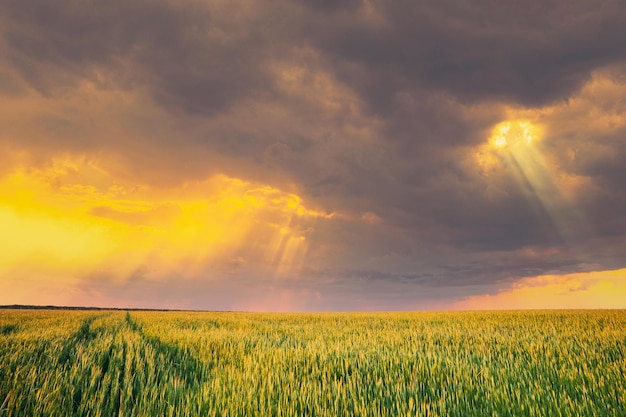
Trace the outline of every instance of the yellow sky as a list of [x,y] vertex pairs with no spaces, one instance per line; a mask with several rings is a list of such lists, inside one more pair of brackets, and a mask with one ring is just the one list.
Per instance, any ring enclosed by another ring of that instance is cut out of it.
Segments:
[[456,309],[626,309],[626,269],[619,270],[559,275],[546,275],[524,278],[494,294],[472,296],[453,305]]
[[[148,268],[143,277],[157,281],[174,273],[183,276],[199,276],[203,267],[213,263],[254,263],[257,268],[269,268],[281,276],[297,266],[306,252],[308,230],[298,220],[333,217],[329,214],[307,208],[299,197],[264,184],[256,184],[222,175],[168,189],[121,181],[113,177],[97,162],[86,157],[68,156],[54,160],[43,169],[20,167],[3,177],[0,182],[0,275],[4,277],[29,275],[31,279],[57,280],[68,285],[74,284],[90,273],[104,273],[122,282],[138,268]],[[11,302],[13,289],[4,286],[0,302]]]

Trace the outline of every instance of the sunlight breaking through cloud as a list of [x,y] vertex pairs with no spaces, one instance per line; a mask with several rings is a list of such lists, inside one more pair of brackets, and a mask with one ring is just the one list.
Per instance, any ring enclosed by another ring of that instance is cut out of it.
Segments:
[[[42,276],[57,276],[70,283],[81,281],[91,274],[104,272],[122,282],[141,269],[146,279],[159,281],[173,273],[191,277],[202,277],[205,265],[230,263],[237,258],[240,265],[249,263],[255,268],[273,270],[278,274],[284,274],[300,264],[306,254],[306,236],[313,232],[309,219],[329,219],[333,215],[307,208],[300,197],[263,184],[254,184],[240,179],[219,175],[172,189],[163,189],[113,178],[99,162],[82,157],[69,156],[53,160],[45,169],[22,167],[0,179],[0,226],[4,232],[0,236],[0,274],[19,276],[21,270]],[[11,288],[3,288],[4,299],[10,300]]]
[[551,166],[542,152],[541,141],[545,139],[541,127],[526,120],[513,120],[499,123],[493,130],[492,135],[489,140],[498,156],[504,161],[506,168],[512,171],[520,188],[524,189],[530,201],[534,206],[539,217],[545,213],[558,232],[564,242],[570,244],[582,236],[589,235],[588,225],[584,216],[567,197],[560,182],[559,175]]

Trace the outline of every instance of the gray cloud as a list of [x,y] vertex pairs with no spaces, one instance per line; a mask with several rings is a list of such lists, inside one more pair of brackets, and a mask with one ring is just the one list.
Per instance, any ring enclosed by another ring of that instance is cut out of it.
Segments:
[[[183,7],[166,2],[94,2],[62,5],[33,0],[28,2],[10,1],[3,6],[4,37],[11,61],[31,84],[44,93],[51,93],[59,85],[76,79],[70,76],[48,79],[55,70],[63,70],[97,78],[91,71],[105,69],[113,72],[107,81],[129,86],[148,83],[158,100],[165,105],[175,105],[192,112],[212,112],[227,106],[242,97],[273,89],[263,63],[290,53],[289,48],[311,46],[322,53],[328,66],[346,83],[355,88],[379,114],[396,110],[392,104],[397,94],[415,90],[442,91],[460,99],[473,101],[491,99],[534,105],[565,99],[577,90],[595,68],[622,61],[626,50],[626,14],[620,0],[609,0],[595,3],[554,1],[533,5],[518,3],[501,4],[451,1],[433,2],[307,2],[304,10],[297,1],[270,4],[241,2],[227,6],[193,2]],[[324,18],[317,14],[321,10],[326,11]]]
[[266,54],[271,55],[271,44],[264,34],[263,27],[272,23],[271,16],[259,23],[253,20],[266,17],[264,13],[250,17],[238,14],[235,5],[223,11],[201,2],[193,2],[182,7],[169,2],[89,2],[78,4],[51,4],[44,1],[14,2],[5,3],[3,16],[4,37],[10,63],[17,68],[30,85],[44,95],[62,94],[80,80],[85,79],[98,83],[101,88],[147,88],[155,99],[164,106],[194,113],[210,113],[224,109],[243,96],[248,96],[269,81],[260,64]]
[[569,2],[555,1],[532,5],[525,3],[508,3],[443,1],[439,2],[416,2],[372,3],[371,16],[347,20],[341,15],[324,23],[317,42],[339,62],[337,67],[344,80],[363,92],[377,111],[384,113],[396,94],[416,86],[442,91],[465,100],[472,101],[490,99],[510,101],[528,105],[536,105],[567,98],[585,82],[594,68],[622,61],[626,50],[624,31],[626,16],[623,5],[620,1],[586,2]]
[[[620,267],[620,240],[626,233],[623,214],[626,210],[624,127],[600,133],[557,131],[543,150],[561,174],[584,177],[594,186],[574,194],[573,206],[585,214],[591,232],[568,248],[546,208],[505,169],[486,176],[466,157],[486,140],[492,127],[507,116],[503,105],[529,109],[569,103],[599,69],[612,68],[611,78],[624,85],[626,46],[626,8],[621,1],[473,2],[460,1],[416,2],[303,1],[207,3],[193,2],[184,5],[165,1],[54,2],[9,0],[0,6],[0,94],[11,99],[33,92],[55,104],[74,95],[83,81],[90,81],[100,91],[122,91],[146,101],[109,113],[100,126],[59,111],[36,115],[46,137],[20,125],[4,136],[23,132],[23,144],[57,151],[106,149],[126,160],[129,172],[149,182],[187,181],[215,172],[290,187],[318,207],[344,215],[344,219],[314,225],[309,256],[312,279],[331,274],[347,283],[393,281],[418,285],[491,285],[505,279],[551,271],[575,272],[591,265],[581,252],[595,253],[596,267]],[[540,251],[558,248],[568,255],[536,260],[516,257],[525,247]],[[621,114],[625,98],[602,104],[602,111]],[[380,221],[370,224],[360,216],[372,212]],[[570,146],[579,153],[572,160],[565,151]],[[568,120],[552,120],[559,127]]]

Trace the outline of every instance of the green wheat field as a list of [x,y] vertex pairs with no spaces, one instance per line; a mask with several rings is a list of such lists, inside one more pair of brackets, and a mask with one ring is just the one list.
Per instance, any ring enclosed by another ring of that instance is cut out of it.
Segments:
[[626,311],[447,312],[443,313],[348,313],[290,314],[108,311],[0,310],[0,416],[398,416],[626,416]]

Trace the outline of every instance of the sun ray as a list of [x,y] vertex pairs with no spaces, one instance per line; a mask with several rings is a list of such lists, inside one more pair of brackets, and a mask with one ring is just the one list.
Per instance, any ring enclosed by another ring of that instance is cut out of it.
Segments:
[[[169,276],[192,277],[204,276],[207,265],[226,265],[232,259],[241,257],[251,267],[270,267],[277,275],[284,275],[300,267],[306,256],[310,229],[306,224],[315,218],[329,218],[333,216],[305,206],[300,196],[267,185],[221,175],[167,189],[116,178],[106,170],[105,164],[78,156],[69,156],[50,161],[44,168],[22,167],[0,178],[0,270],[0,274],[16,276],[47,276],[46,280],[69,280],[76,283],[90,275],[100,274],[120,283],[140,270],[143,278],[155,281],[164,280]],[[249,243],[254,239],[258,240],[256,246]]]
[[493,130],[489,142],[494,150],[514,174],[519,185],[525,190],[531,201],[539,211],[546,214],[564,242],[571,243],[584,236],[589,234],[589,226],[584,216],[568,198],[559,181],[557,173],[550,166],[541,150],[540,142],[542,138],[542,131],[540,127],[527,120],[510,120],[498,124]]

